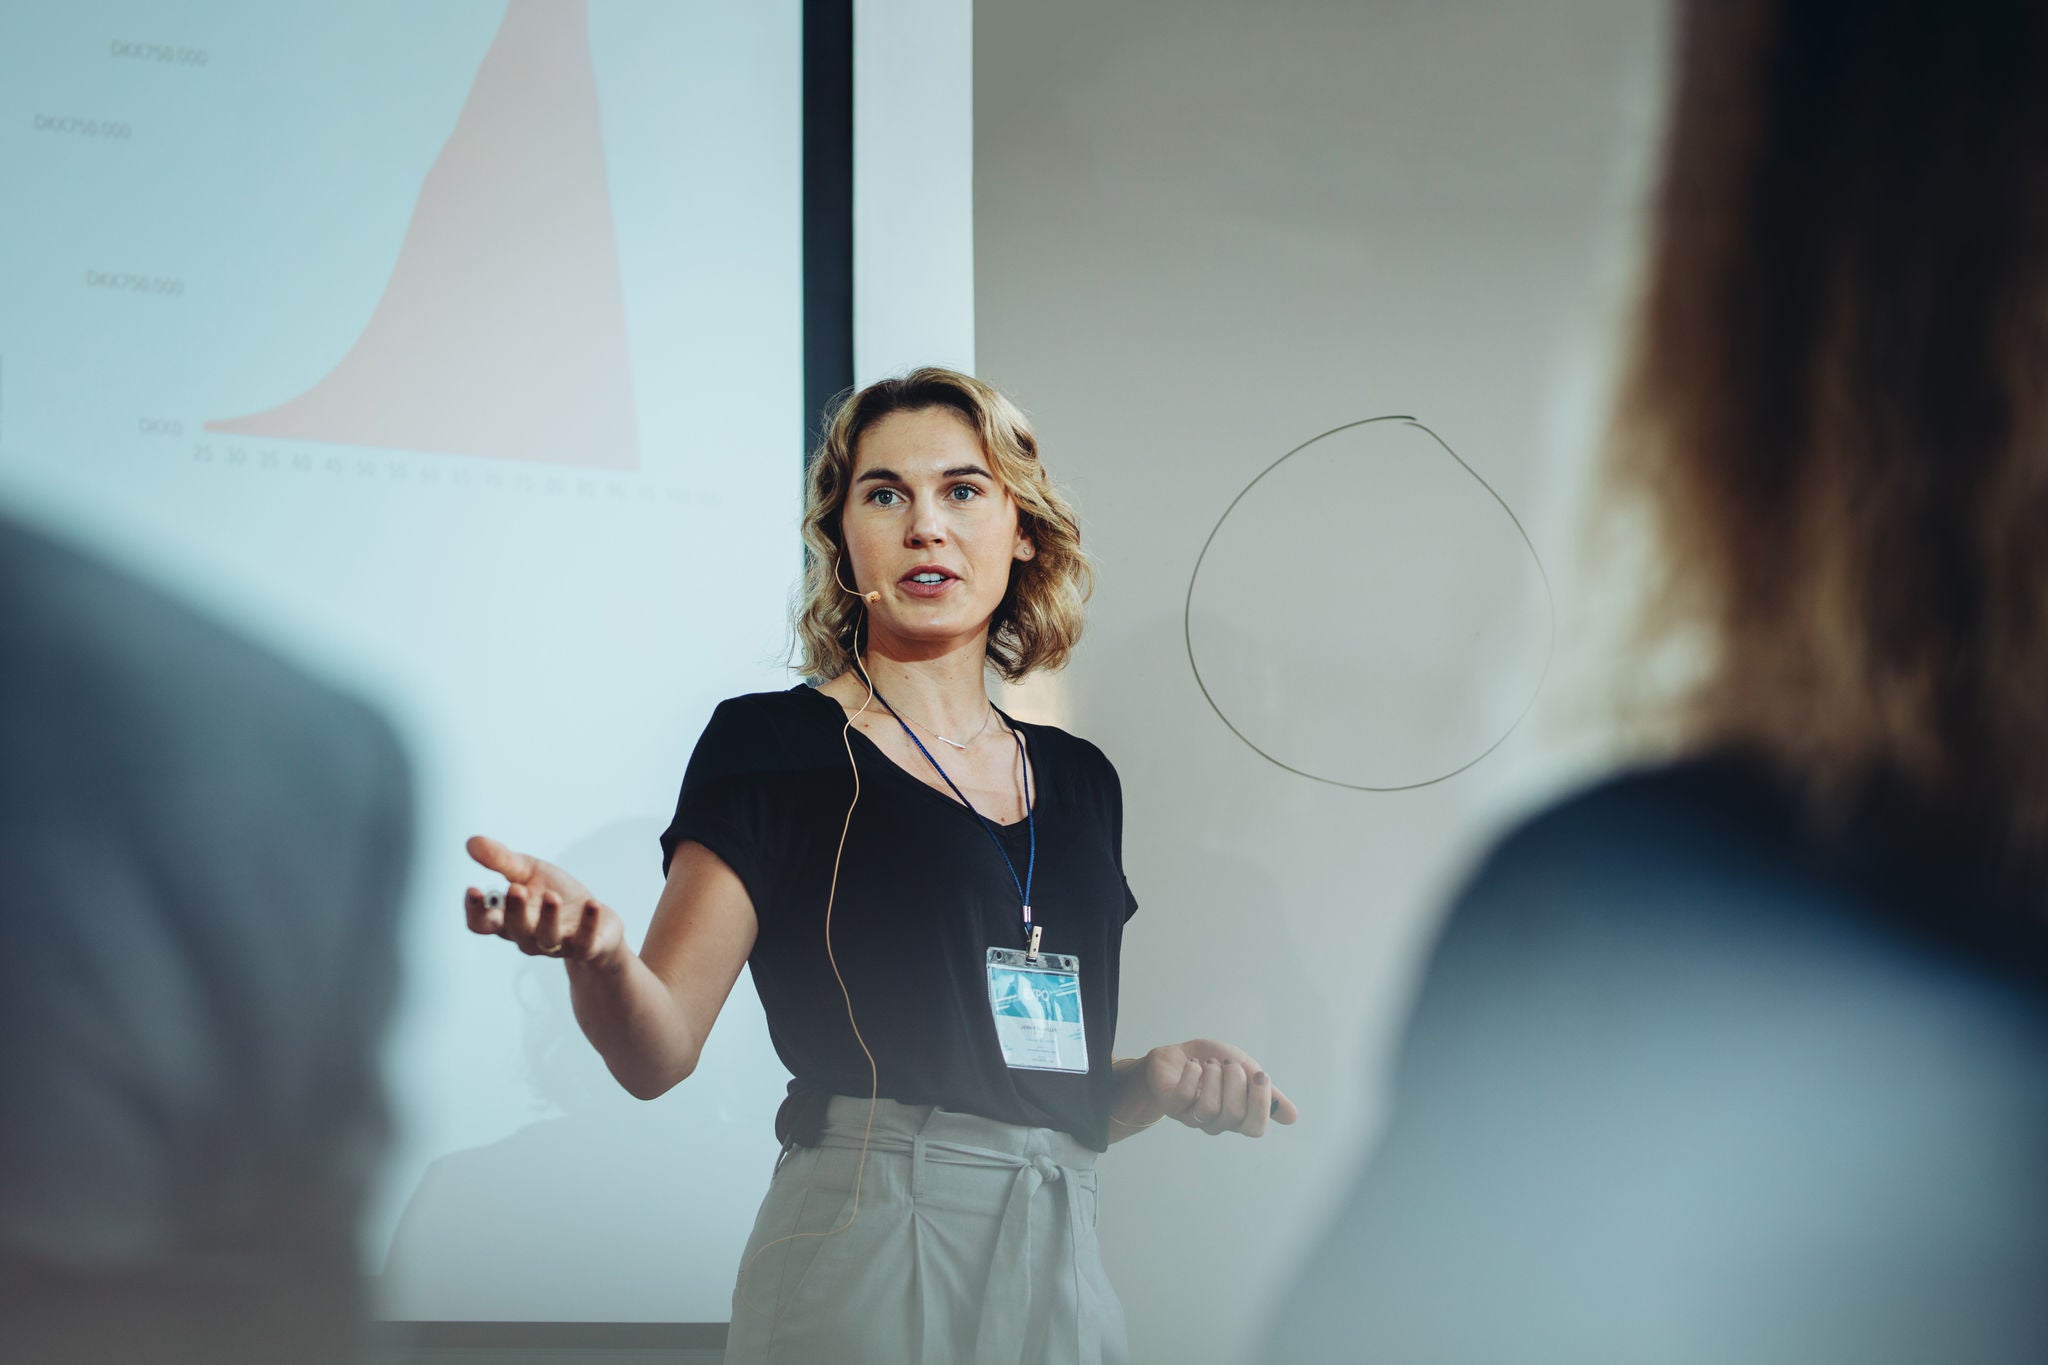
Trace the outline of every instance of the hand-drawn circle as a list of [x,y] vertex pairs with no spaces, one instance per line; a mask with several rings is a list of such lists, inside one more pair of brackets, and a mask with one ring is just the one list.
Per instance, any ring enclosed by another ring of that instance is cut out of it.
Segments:
[[[1403,792],[1438,784],[1465,772],[1495,752],[1515,732],[1531,710],[1547,678],[1555,643],[1555,602],[1547,571],[1520,519],[1502,496],[1434,431],[1410,415],[1386,415],[1341,425],[1310,438],[1273,461],[1233,498],[1207,536],[1192,570],[1184,603],[1183,636],[1190,667],[1206,703],[1230,732],[1268,763],[1310,780],[1351,790],[1375,792]],[[1246,732],[1246,726],[1230,717],[1205,678],[1194,641],[1195,598],[1203,567],[1227,522],[1258,486],[1291,460],[1332,437],[1381,423],[1399,423],[1422,433],[1490,498],[1508,519],[1534,567],[1541,587],[1545,613],[1543,657],[1535,684],[1509,724],[1477,753],[1452,767],[1422,779],[1390,783],[1346,781],[1283,759]]]

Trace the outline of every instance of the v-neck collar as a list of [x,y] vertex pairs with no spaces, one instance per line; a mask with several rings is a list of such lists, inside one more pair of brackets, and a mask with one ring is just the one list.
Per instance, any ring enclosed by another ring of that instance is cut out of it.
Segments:
[[[829,706],[854,739],[864,745],[871,756],[890,771],[948,807],[971,816],[979,813],[965,806],[949,791],[928,783],[885,751],[857,725],[845,726],[851,715],[835,697],[807,684],[797,684],[800,689],[816,694],[821,702]],[[1017,721],[991,702],[991,706],[1002,720],[1024,736],[1032,805],[1042,819],[1047,809],[1040,746],[1032,731],[1038,728]],[[1003,832],[1025,829],[1025,819],[1003,822],[979,812],[991,825]],[[885,709],[878,714],[889,715]]]

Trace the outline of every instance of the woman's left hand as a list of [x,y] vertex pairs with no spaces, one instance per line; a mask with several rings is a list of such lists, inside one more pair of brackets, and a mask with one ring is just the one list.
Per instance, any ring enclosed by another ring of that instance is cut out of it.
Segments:
[[1168,1117],[1212,1135],[1236,1132],[1253,1138],[1262,1135],[1270,1122],[1293,1125],[1300,1117],[1296,1106],[1273,1082],[1257,1061],[1241,1049],[1207,1038],[1152,1049],[1143,1058],[1117,1063],[1118,1094],[1112,1110],[1112,1137],[1122,1136]]

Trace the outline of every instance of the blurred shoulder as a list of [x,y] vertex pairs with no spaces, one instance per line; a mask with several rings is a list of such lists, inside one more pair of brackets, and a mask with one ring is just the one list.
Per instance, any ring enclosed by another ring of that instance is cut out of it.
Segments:
[[[2036,1359],[2045,1319],[2028,1297],[2048,1268],[2048,1233],[2019,1192],[2040,1188],[2048,1120],[2048,1004],[2031,974],[1942,928],[1961,908],[1951,896],[1915,910],[1809,845],[1785,793],[1760,769],[1716,758],[1621,775],[1548,808],[1501,839],[1454,901],[1423,976],[1397,1062],[1391,1120],[1374,1162],[1360,1178],[1323,1259],[1356,1272],[1343,1286],[1325,1280],[1305,1308],[1323,1339],[1359,1356],[1506,1359],[1536,1347],[1546,1360],[1904,1360],[1941,1359],[1941,1324],[1992,1321],[2025,1327],[2030,1348],[1997,1359]],[[1595,1295],[1632,1312],[1595,1321],[1557,1310]]]
[[1555,803],[1508,831],[1481,859],[1453,901],[1453,920],[1563,933],[1626,921],[1667,918],[1700,898],[1751,897],[1757,891],[1821,893],[1826,889],[1796,837],[1792,804],[1777,783],[1758,767],[1736,760],[1708,759],[1622,772]]
[[1859,873],[1855,861],[1812,840],[1790,793],[1761,764],[1714,756],[1621,774],[1542,811],[1499,841],[1454,898],[1433,955],[1424,1002],[1446,1017],[1520,1011],[1594,1034],[1625,1020],[1644,1027],[1672,1026],[1735,1045],[1755,1037],[1743,1020],[1830,1030],[1854,1018],[1868,1039],[1945,1032],[1951,1023],[2000,1015],[2034,1033],[2043,1025],[2040,963],[2021,953],[1989,958],[1960,929],[1970,907],[1904,894]]
[[280,770],[310,758],[330,767],[398,767],[398,740],[388,723],[368,705],[151,583],[52,535],[0,517],[0,651],[11,660],[5,690],[15,714],[32,707],[40,732],[97,748],[142,744],[135,756],[138,766],[201,758],[211,746],[223,759],[254,758],[257,767]]
[[[1621,775],[1549,807],[1501,839],[1455,900],[1424,974],[1396,1062],[1389,1123],[1287,1304],[1276,1360],[1860,1361],[2039,1360],[2048,1320],[2034,1304],[2048,1263],[2048,1232],[2024,1192],[2041,1188],[2048,1132],[2048,1007],[2023,978],[1930,929],[1938,915],[1905,916],[1804,846],[1787,799],[1761,771],[1716,759]],[[2011,1352],[1956,1352],[1985,1321],[2011,1335]]]
[[[256,999],[274,982],[274,964],[299,960],[308,994],[296,1003],[307,1019],[330,1020],[314,1002],[312,981],[350,977],[360,1017],[370,1018],[390,981],[394,923],[411,859],[416,809],[410,765],[395,729],[372,707],[131,573],[47,534],[0,522],[0,753],[0,842],[25,901],[72,911],[36,919],[45,952],[22,949],[26,961],[90,962],[112,998],[168,960],[147,955],[121,960],[107,945],[164,933],[190,948],[219,998]],[[205,1050],[189,1029],[175,1045]]]
[[1791,803],[1779,784],[1758,766],[1732,758],[1711,758],[1623,771],[1550,805],[1507,832],[1481,862],[1472,883],[1476,888],[1500,878],[1572,872],[1627,877],[1673,871],[1701,854],[1717,859],[1738,847],[1759,858],[1785,858],[1794,852]]

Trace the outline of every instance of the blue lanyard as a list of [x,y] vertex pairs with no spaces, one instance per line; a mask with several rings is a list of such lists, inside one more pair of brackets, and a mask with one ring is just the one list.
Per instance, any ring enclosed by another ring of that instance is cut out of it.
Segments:
[[1013,863],[990,822],[977,810],[904,720],[877,690],[874,695],[885,707],[962,804],[976,817],[1004,862],[1020,897],[1025,941],[1030,944],[1032,927],[1031,890],[1035,873],[1036,848],[1035,827],[1035,803],[1032,790],[1030,762],[1025,755],[1021,735],[1011,729],[1020,758],[1023,762],[1026,802],[1026,820],[1029,838],[1029,856],[1025,875],[1020,882]]

